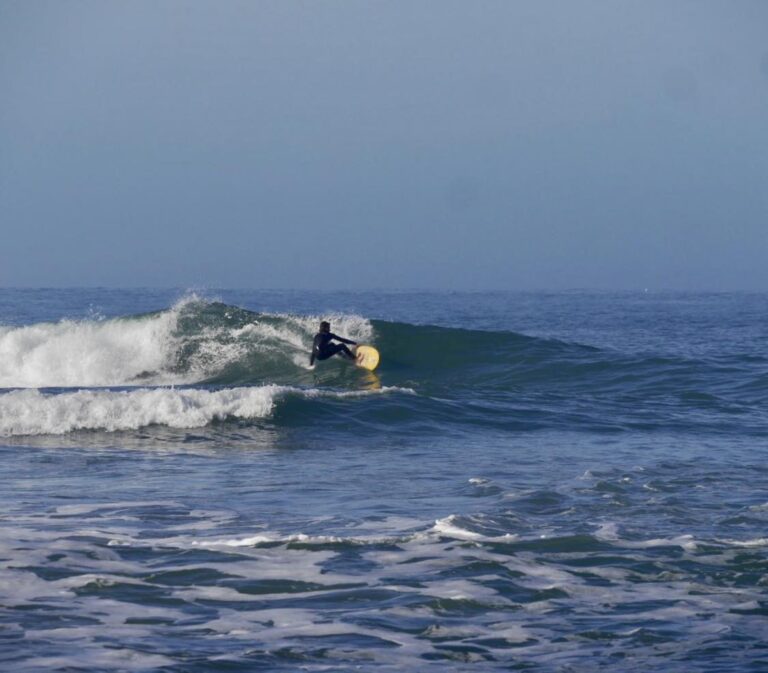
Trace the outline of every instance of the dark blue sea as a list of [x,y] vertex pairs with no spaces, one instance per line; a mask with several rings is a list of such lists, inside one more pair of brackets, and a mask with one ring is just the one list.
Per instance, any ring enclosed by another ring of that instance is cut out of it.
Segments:
[[[0,668],[4,671],[314,672],[539,671],[768,671],[768,294],[633,293],[498,293],[0,289]],[[337,358],[309,368],[308,350],[320,319],[329,319],[335,333],[378,347],[383,361],[373,374]]]

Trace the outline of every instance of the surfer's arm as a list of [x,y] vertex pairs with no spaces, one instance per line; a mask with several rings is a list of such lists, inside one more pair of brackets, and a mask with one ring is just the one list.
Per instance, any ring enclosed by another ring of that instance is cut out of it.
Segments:
[[340,337],[334,334],[330,334],[329,336],[333,339],[341,342],[346,344],[355,345],[358,343],[352,340]]

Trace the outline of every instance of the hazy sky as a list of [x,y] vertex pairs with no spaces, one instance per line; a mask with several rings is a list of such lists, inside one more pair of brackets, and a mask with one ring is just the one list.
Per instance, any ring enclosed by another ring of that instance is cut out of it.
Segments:
[[54,286],[311,287],[484,289],[597,288],[768,289],[768,1],[748,0],[385,1],[197,0],[0,0],[0,286]]

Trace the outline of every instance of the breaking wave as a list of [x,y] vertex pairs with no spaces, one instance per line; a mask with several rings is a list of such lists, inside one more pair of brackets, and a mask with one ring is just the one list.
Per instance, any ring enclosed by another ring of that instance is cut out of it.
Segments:
[[275,416],[275,406],[292,397],[303,401],[287,406],[282,421],[290,423],[328,417],[347,423],[349,410],[317,406],[317,395],[338,399],[379,390],[408,390],[419,394],[404,401],[368,405],[365,420],[382,432],[410,422],[435,426],[480,424],[515,431],[557,427],[603,431],[706,428],[710,433],[727,432],[737,425],[742,432],[765,435],[764,408],[768,398],[768,364],[738,355],[705,359],[626,353],[503,331],[482,331],[372,320],[356,315],[321,316],[332,321],[334,333],[376,346],[382,353],[382,363],[375,375],[335,358],[311,369],[307,358],[320,316],[260,313],[192,296],[163,311],[126,317],[0,327],[0,435],[59,434],[85,429],[116,431],[148,426],[199,427],[227,419],[260,419]]
[[[199,383],[219,378],[222,383],[250,382],[268,379],[294,379],[308,368],[308,353],[318,321],[317,317],[262,314],[193,297],[182,300],[170,309],[156,313],[105,320],[63,321],[16,327],[0,327],[0,388],[105,387],[141,385],[173,385]],[[373,331],[370,322],[358,316],[332,316],[335,331],[356,340],[369,340]]]

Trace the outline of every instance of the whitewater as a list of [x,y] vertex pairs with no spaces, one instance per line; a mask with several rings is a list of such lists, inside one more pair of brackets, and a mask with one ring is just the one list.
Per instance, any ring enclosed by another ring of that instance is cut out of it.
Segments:
[[[0,289],[0,453],[4,477],[0,497],[0,658],[6,669],[23,672],[79,670],[197,672],[226,670],[313,671],[574,671],[760,671],[768,669],[765,619],[768,608],[768,317],[768,294],[350,292]],[[378,347],[383,361],[374,374],[337,359],[309,367],[311,339],[321,319],[330,319],[335,333]]]

